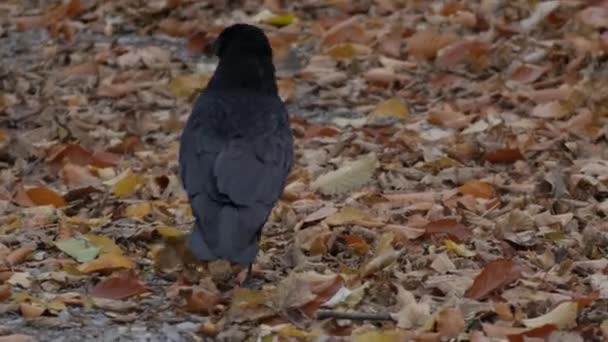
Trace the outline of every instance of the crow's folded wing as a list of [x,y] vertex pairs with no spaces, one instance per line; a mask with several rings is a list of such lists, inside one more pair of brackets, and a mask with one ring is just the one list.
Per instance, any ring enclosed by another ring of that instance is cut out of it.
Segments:
[[207,193],[211,198],[218,199],[219,194],[217,191],[216,179],[213,173],[213,167],[219,153],[227,144],[227,140],[202,129],[198,122],[193,121],[192,126],[188,125],[182,134],[180,144],[179,160],[180,168],[180,178],[189,197],[191,198],[201,193]]
[[291,138],[286,134],[276,133],[250,138],[240,138],[230,140],[217,156],[213,172],[217,181],[216,185],[219,193],[226,196],[236,205],[249,206],[258,203],[272,205],[280,196],[285,185],[285,181],[291,165],[293,149]]

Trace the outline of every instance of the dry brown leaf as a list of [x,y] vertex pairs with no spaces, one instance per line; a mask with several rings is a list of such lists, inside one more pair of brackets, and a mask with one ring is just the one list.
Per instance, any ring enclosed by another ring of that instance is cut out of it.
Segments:
[[444,33],[430,30],[429,30],[415,32],[411,37],[407,38],[407,52],[414,57],[424,59],[432,59],[436,57],[438,51],[452,43],[458,39],[456,35],[452,33]]
[[521,269],[512,260],[500,259],[491,262],[487,264],[479,275],[475,278],[474,282],[469,289],[466,290],[465,297],[478,300],[483,299],[493,292],[509,284],[518,279],[521,275]]
[[482,159],[491,163],[513,163],[524,158],[520,150],[516,148],[505,148],[486,152],[483,154]]
[[455,337],[459,334],[464,331],[466,326],[462,311],[457,307],[455,308],[447,308],[441,311],[436,319],[437,329],[441,336],[445,338],[451,338]]

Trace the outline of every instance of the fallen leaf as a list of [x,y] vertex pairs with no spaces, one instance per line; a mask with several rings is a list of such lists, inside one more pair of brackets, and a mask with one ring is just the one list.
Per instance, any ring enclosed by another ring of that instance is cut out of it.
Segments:
[[475,279],[473,284],[466,290],[465,297],[477,300],[483,299],[493,292],[511,283],[519,278],[521,274],[521,270],[512,260],[498,259],[487,264],[479,275]]
[[129,168],[113,179],[104,183],[111,186],[111,190],[114,195],[120,198],[128,197],[134,194],[137,189],[139,185],[143,183],[143,179],[139,176],[133,173]]
[[294,14],[290,13],[284,13],[286,14],[282,14],[272,15],[262,20],[265,23],[272,26],[281,27],[286,26],[291,24],[296,20],[296,16]]
[[397,299],[401,308],[398,312],[390,315],[397,321],[397,326],[404,329],[409,329],[421,327],[431,319],[430,307],[427,303],[417,302],[413,294],[409,291],[405,290],[402,286],[398,285],[397,288],[398,292]]
[[55,246],[63,252],[77,260],[79,262],[88,262],[95,259],[99,253],[100,249],[96,247],[89,245],[87,241],[80,239],[73,238],[67,240],[59,241],[55,242]]
[[369,216],[359,209],[352,207],[343,207],[339,211],[328,217],[323,221],[330,226],[341,226],[353,224],[356,225],[361,225],[367,227],[381,226],[384,224],[382,222],[374,219]]
[[[524,342],[527,340],[535,338],[543,339],[547,339],[553,332],[559,329],[556,325],[550,324],[545,325],[541,326],[528,330],[522,332],[514,334],[509,334],[506,336],[500,336],[503,337],[507,337],[510,342]],[[522,329],[521,327],[516,329]]]
[[573,328],[577,325],[578,307],[578,303],[574,301],[568,301],[560,304],[552,310],[544,315],[535,318],[525,319],[521,321],[526,327],[536,328],[547,325],[554,325],[561,329],[569,329]]
[[147,290],[140,281],[132,270],[128,271],[122,272],[115,276],[106,279],[96,284],[89,294],[94,297],[95,297],[119,300],[145,293]]
[[83,9],[80,0],[72,0],[55,7],[47,11],[42,15],[26,17],[20,17],[15,19],[18,30],[22,31],[39,27],[49,26],[67,18],[77,16]]
[[371,178],[378,164],[378,160],[375,154],[372,153],[354,161],[348,162],[336,170],[329,172],[318,177],[311,185],[312,189],[317,189],[324,194],[328,195],[337,194],[342,194],[356,189],[366,184]]
[[54,191],[50,189],[41,187],[29,188],[31,189],[26,190],[26,194],[33,204],[37,206],[42,206],[51,205],[57,208],[65,207],[66,203],[63,197]]
[[19,304],[19,308],[22,315],[25,319],[33,319],[41,316],[46,310],[47,309],[42,306],[37,304],[27,303],[24,302]]
[[465,330],[466,324],[463,315],[462,311],[457,307],[453,308],[447,308],[441,311],[436,318],[437,330],[443,338],[453,338]]
[[0,286],[0,303],[1,303],[5,301],[11,297],[12,293],[12,287],[8,284],[3,284],[1,285]]
[[182,75],[179,75],[169,82],[168,87],[171,94],[176,97],[187,98],[191,97],[195,92],[200,91],[205,88],[209,80],[209,76],[205,74],[186,74]]
[[448,239],[449,240],[445,240],[446,249],[458,255],[458,256],[470,258],[476,255],[476,253],[467,249],[465,246],[458,244]]
[[417,58],[426,59],[432,59],[436,57],[438,51],[457,40],[457,36],[452,33],[442,33],[431,30],[427,30],[423,31],[419,31],[415,33],[407,39],[407,50],[409,54]]
[[483,181],[475,180],[471,180],[463,184],[460,188],[459,186],[459,191],[464,194],[474,196],[472,197],[488,199],[495,197],[496,193],[494,188],[492,184]]
[[122,254],[121,248],[109,237],[101,235],[89,234],[85,234],[84,236],[89,242],[100,250],[100,254],[110,253],[117,254]]
[[467,240],[472,234],[470,230],[465,226],[452,219],[443,219],[430,222],[424,227],[426,234],[431,235],[447,235],[454,239],[461,241]]
[[31,336],[23,334],[12,334],[10,335],[0,336],[0,342],[35,342],[36,340]]
[[392,233],[386,233],[382,235],[377,244],[374,256],[361,268],[359,273],[361,277],[366,277],[374,273],[387,267],[397,260],[400,254],[400,253],[393,248],[392,243],[394,236]]
[[125,215],[128,217],[138,219],[142,219],[152,211],[152,206],[150,202],[142,202],[140,203],[132,204],[128,206],[125,210]]
[[409,116],[409,110],[400,98],[392,98],[379,103],[376,107],[370,114],[371,117],[391,117],[403,120]]
[[131,269],[135,266],[132,260],[127,257],[120,254],[107,253],[101,255],[96,259],[90,262],[85,263],[77,267],[78,271],[84,273],[91,273],[95,272],[122,268]]
[[547,72],[547,67],[541,67],[533,65],[529,65],[523,64],[515,69],[511,75],[511,80],[520,83],[527,84],[532,83],[539,79],[543,75]]
[[523,156],[519,149],[504,148],[506,149],[499,149],[491,151],[486,152],[482,157],[482,159],[491,163],[513,163],[519,160],[523,160]]

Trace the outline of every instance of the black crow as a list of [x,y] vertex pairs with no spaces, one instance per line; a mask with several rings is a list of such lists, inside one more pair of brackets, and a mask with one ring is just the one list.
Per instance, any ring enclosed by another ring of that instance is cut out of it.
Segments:
[[293,152],[293,139],[285,106],[279,96],[272,59],[272,49],[263,31],[257,27],[245,24],[236,24],[223,30],[213,45],[214,52],[219,58],[219,65],[204,91],[199,95],[181,137],[179,157],[181,179],[189,198],[195,222],[188,245],[189,252],[200,262],[221,259],[248,266],[247,284],[251,276],[251,266],[256,257],[261,231],[274,205],[284,190],[286,179],[292,164]]

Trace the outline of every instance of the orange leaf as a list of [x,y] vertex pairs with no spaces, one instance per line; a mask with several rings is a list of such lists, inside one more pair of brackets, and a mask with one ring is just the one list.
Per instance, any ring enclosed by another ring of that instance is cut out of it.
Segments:
[[191,295],[186,298],[187,302],[187,310],[190,312],[194,312],[203,314],[207,314],[211,313],[215,306],[220,301],[220,297],[218,293],[212,292],[200,287],[193,289]]
[[500,259],[488,263],[479,275],[475,279],[473,284],[469,287],[465,293],[465,297],[477,300],[487,297],[490,293],[507,285],[520,278],[521,270],[512,260]]
[[342,236],[346,242],[347,246],[358,254],[361,255],[365,255],[369,250],[369,245],[365,239],[358,235],[352,234],[344,234]]
[[131,271],[122,272],[118,275],[104,280],[98,283],[92,290],[90,296],[111,299],[120,300],[146,292],[147,290],[138,279],[135,272]]
[[479,198],[483,198],[487,199],[491,198],[495,196],[495,190],[492,184],[483,181],[475,180],[471,180],[463,184],[460,188],[459,186],[459,191],[464,194],[473,196]]
[[304,138],[307,139],[318,137],[331,137],[335,136],[339,134],[339,132],[337,129],[330,127],[317,125],[315,124],[311,124],[308,128],[305,133]]
[[505,149],[498,149],[493,151],[489,151],[484,154],[482,158],[484,160],[493,163],[512,163],[519,160],[523,159],[523,156],[519,149],[503,148]]
[[507,337],[509,342],[523,342],[529,339],[525,337],[532,338],[536,338],[543,339],[547,338],[550,334],[559,328],[555,325],[551,324],[547,324],[518,334],[508,335]]
[[26,190],[27,195],[36,206],[52,205],[58,208],[62,207],[66,205],[64,198],[60,195],[52,190],[47,188],[37,187]]

